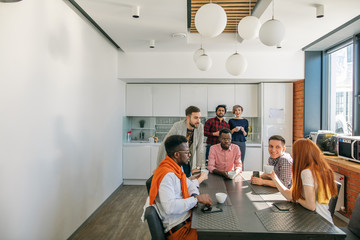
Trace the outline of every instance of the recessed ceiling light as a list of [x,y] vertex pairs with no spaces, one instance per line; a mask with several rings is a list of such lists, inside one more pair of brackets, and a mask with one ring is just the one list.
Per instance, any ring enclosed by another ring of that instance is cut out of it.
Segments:
[[174,38],[179,38],[179,39],[187,37],[186,36],[186,34],[184,33],[173,33],[172,36]]

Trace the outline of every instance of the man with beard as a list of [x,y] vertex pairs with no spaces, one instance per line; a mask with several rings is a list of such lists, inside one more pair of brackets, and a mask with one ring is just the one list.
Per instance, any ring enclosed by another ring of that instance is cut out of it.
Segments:
[[[165,148],[164,143],[169,136],[176,135],[181,135],[186,137],[190,151],[190,160],[189,164],[183,165],[183,170],[187,177],[190,177],[192,174],[200,172],[201,167],[205,168],[203,141],[203,126],[201,123],[201,116],[200,109],[195,106],[190,106],[185,110],[186,118],[187,119],[174,123],[172,127],[167,134],[160,146],[157,157],[157,166],[165,157]],[[207,173],[201,173],[198,177],[199,183],[207,178]]]
[[207,145],[206,152],[206,159],[208,159],[209,151],[211,146],[219,143],[219,131],[222,129],[230,129],[230,127],[228,123],[224,120],[224,116],[226,113],[226,105],[218,105],[216,108],[216,117],[208,119],[205,124],[204,127],[204,135],[208,137],[206,141]]
[[208,164],[208,168],[209,172],[220,175],[226,178],[230,178],[228,174],[229,171],[235,171],[235,175],[241,172],[242,169],[241,154],[239,147],[235,144],[231,144],[231,140],[232,138],[231,134],[231,130],[227,129],[221,129],[219,135],[220,133],[219,139],[221,143],[211,146],[209,155]]
[[144,209],[146,209],[147,205],[155,205],[162,221],[166,235],[166,239],[175,240],[194,240],[198,239],[197,233],[196,229],[191,228],[191,210],[199,203],[200,203],[210,206],[212,205],[212,200],[209,194],[200,194],[198,189],[194,183],[187,178],[182,170],[182,168],[190,162],[190,150],[188,146],[188,139],[181,135],[172,135],[167,138],[164,143],[167,155],[154,172],[149,193],[149,197]]

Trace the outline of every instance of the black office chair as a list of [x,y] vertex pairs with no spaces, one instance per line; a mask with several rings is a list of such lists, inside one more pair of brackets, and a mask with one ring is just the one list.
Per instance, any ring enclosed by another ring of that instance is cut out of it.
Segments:
[[147,221],[150,231],[152,239],[153,240],[164,240],[166,239],[162,222],[156,210],[153,206],[150,206],[146,208],[145,213],[145,218]]
[[347,234],[346,239],[347,240],[359,240],[360,238],[360,194],[359,194],[356,200],[349,223],[347,227],[340,227],[340,229],[344,231]]
[[149,193],[150,189],[153,176],[153,174],[146,182],[146,187],[149,195]]
[[[147,221],[150,231],[151,235],[153,240],[164,240],[166,239],[162,222],[156,210],[153,206],[149,206],[145,211],[145,218]],[[148,193],[149,193],[151,186],[153,176],[151,176],[146,182],[146,186]]]
[[334,215],[336,204],[337,204],[338,196],[339,195],[342,184],[339,182],[335,181],[335,182],[337,186],[337,194],[336,196],[331,198],[328,205],[329,206],[329,210],[331,214],[331,217],[335,216]]

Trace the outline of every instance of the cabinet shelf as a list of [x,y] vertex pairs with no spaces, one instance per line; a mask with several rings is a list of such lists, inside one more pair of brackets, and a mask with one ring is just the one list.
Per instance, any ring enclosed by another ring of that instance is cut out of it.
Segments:
[[155,128],[132,128],[132,130],[155,130]]

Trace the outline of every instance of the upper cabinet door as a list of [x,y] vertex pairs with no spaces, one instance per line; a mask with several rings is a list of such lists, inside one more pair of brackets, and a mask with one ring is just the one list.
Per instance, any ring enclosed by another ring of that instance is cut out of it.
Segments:
[[153,104],[152,103],[152,86],[147,84],[127,84],[126,91],[126,115],[129,116],[152,116],[153,109],[152,108]]
[[206,117],[207,115],[207,85],[197,84],[181,84],[180,87],[180,112],[184,117],[185,115],[185,111],[187,107],[191,106],[195,106],[199,108],[200,108],[202,117]]
[[183,116],[185,115],[180,113],[180,85],[178,84],[154,84],[153,87],[153,116]]
[[216,84],[212,85],[208,85],[208,97],[207,95],[208,103],[208,111],[215,112],[216,107],[221,104],[225,104],[227,107],[227,111],[231,111],[233,106],[235,102],[233,101],[235,100],[234,95],[234,85],[221,85]]
[[237,104],[243,107],[243,112],[242,116],[245,117],[258,117],[259,115],[258,111],[259,107],[258,108],[259,102],[259,95],[258,93],[259,89],[258,84],[243,84],[239,85],[235,85],[235,104]]

